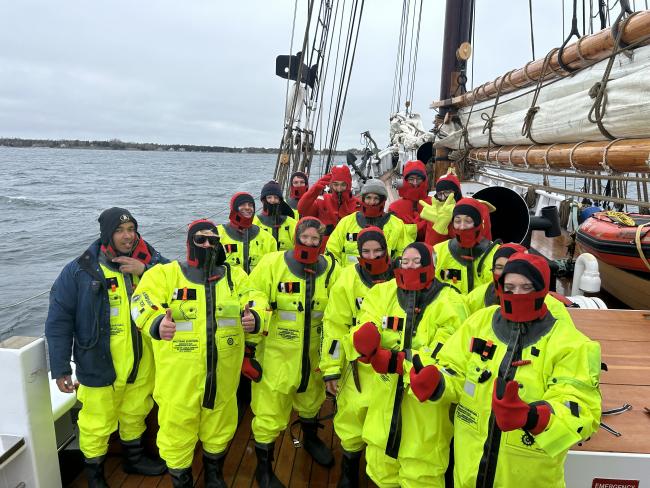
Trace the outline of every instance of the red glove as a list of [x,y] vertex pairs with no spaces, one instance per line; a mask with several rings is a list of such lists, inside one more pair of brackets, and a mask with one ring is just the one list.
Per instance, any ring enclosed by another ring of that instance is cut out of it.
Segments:
[[371,356],[370,362],[373,368],[376,372],[381,374],[392,373],[403,374],[403,362],[405,358],[405,353],[402,351],[391,350],[380,347],[372,357]]
[[353,335],[353,344],[356,350],[361,354],[360,361],[365,363],[369,363],[372,357],[380,346],[381,336],[376,326],[371,322],[365,322]]
[[262,373],[262,368],[259,362],[254,358],[255,352],[255,348],[251,346],[245,346],[245,352],[244,357],[241,368],[241,372],[244,376],[252,381],[257,382],[261,381]]
[[550,420],[551,408],[547,403],[543,402],[535,404],[529,404],[520,399],[518,392],[519,386],[518,381],[508,381],[507,384],[503,378],[498,377],[494,384],[492,403],[492,409],[495,415],[497,424],[501,431],[507,432],[520,428],[529,432],[534,435],[541,433],[546,427]]
[[325,187],[329,185],[333,176],[329,173],[322,177],[316,182],[314,186],[320,189],[321,191],[325,189]]
[[438,369],[435,365],[429,365],[425,367],[423,365],[419,355],[415,355],[413,358],[413,367],[410,372],[410,382],[411,388],[414,394],[418,399],[421,402],[431,399],[441,383],[441,375]]

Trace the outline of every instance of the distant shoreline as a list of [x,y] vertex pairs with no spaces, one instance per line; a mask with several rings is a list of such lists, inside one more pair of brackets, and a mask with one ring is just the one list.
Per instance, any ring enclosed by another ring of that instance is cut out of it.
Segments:
[[[0,138],[0,147],[25,148],[83,149],[143,151],[197,152],[226,153],[276,154],[280,151],[276,148],[250,147],[232,147],[182,144],[165,144],[124,142],[118,139],[113,139],[106,141],[89,141],[62,139],[54,140],[11,138]],[[338,150],[335,154],[344,154],[347,152]],[[318,149],[314,154],[319,154]]]

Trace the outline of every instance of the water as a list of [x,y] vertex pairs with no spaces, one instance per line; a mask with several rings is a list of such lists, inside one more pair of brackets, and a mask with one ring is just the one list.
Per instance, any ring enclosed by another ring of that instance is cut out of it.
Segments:
[[142,236],[166,257],[174,259],[185,254],[186,224],[198,218],[211,217],[217,224],[227,221],[229,199],[236,191],[249,191],[257,199],[262,185],[272,177],[276,159],[274,154],[251,154],[83,150],[38,148],[22,149],[0,147],[0,290],[0,313],[0,337],[13,334],[42,335],[47,312],[48,292],[19,306],[9,306],[28,297],[48,291],[64,265],[79,256],[99,235],[98,215],[106,208],[116,206],[129,209],[137,220]]

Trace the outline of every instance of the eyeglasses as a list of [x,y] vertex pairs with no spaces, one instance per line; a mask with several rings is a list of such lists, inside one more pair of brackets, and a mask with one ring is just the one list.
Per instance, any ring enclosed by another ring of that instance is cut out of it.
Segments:
[[193,238],[193,240],[194,244],[199,245],[204,245],[206,241],[212,246],[214,246],[218,244],[220,240],[220,238],[216,236],[196,235]]

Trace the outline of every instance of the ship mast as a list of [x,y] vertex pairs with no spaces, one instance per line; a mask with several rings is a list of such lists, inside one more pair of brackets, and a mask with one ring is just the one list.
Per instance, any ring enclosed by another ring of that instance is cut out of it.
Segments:
[[[440,89],[440,100],[445,100],[466,92],[465,84],[467,80],[466,72],[467,62],[471,54],[471,41],[474,7],[474,0],[447,0],[446,5],[444,37]],[[448,159],[449,150],[445,148],[436,148],[435,154],[432,183],[436,181],[439,176],[445,174],[452,162]],[[439,126],[444,122],[446,117],[452,117],[453,106],[441,107],[435,121],[435,125]]]

